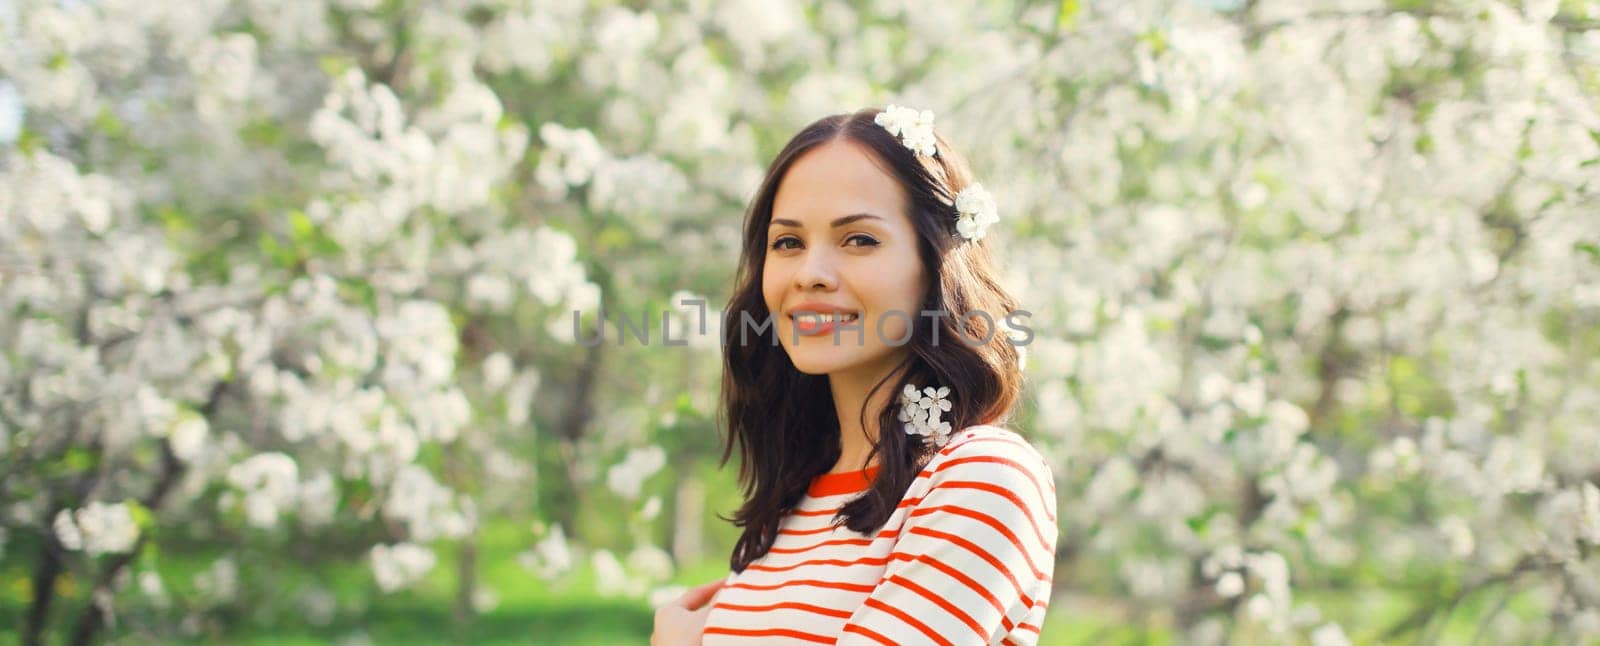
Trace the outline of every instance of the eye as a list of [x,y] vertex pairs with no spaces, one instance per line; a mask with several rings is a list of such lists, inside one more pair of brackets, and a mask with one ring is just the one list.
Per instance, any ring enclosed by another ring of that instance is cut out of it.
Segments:
[[782,246],[788,242],[793,242],[798,244],[798,239],[791,236],[783,236],[772,242],[770,248],[776,250],[781,250],[795,247],[788,247]]
[[847,244],[851,244],[851,246],[869,247],[879,245],[878,241],[870,236],[863,234],[853,234],[846,239]]

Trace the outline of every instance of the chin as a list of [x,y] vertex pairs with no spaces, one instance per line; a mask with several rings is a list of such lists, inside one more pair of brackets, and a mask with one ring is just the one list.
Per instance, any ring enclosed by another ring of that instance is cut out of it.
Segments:
[[825,375],[849,368],[862,363],[862,357],[856,352],[850,352],[845,348],[803,348],[785,347],[792,364],[801,372],[810,375]]
[[837,370],[837,366],[826,364],[815,365],[807,362],[792,360],[797,370],[804,374],[814,376],[825,376]]
[[871,351],[876,348],[857,347],[851,342],[841,339],[839,347],[833,346],[831,336],[824,336],[803,338],[799,346],[784,344],[784,348],[795,368],[801,372],[810,375],[826,375],[851,370],[881,361],[887,353]]

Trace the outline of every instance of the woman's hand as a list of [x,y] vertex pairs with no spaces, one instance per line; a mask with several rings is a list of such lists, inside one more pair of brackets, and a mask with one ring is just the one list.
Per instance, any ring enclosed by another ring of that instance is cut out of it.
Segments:
[[710,601],[727,580],[719,579],[691,589],[672,602],[656,610],[654,617],[654,627],[650,642],[650,646],[698,646],[701,642],[701,634],[711,607]]

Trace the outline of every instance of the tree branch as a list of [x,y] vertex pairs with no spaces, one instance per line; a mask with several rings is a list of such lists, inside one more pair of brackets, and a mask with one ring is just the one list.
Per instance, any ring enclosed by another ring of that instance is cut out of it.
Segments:
[[[109,614],[109,608],[101,607],[99,599],[103,593],[109,593],[118,575],[138,557],[148,539],[148,533],[142,532],[129,552],[115,555],[101,572],[91,590],[89,603],[80,615],[71,643],[77,646],[92,643],[103,626],[105,617]],[[169,440],[164,439],[161,443],[161,466],[155,485],[140,503],[153,513],[160,508],[173,487],[186,469],[186,465],[173,452]],[[230,382],[218,381],[213,386],[206,401],[199,411],[209,420],[214,415]]]

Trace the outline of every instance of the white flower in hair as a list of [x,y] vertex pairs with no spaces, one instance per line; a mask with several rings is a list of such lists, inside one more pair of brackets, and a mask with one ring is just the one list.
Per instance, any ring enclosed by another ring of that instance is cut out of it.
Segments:
[[905,432],[910,435],[923,436],[925,444],[943,447],[948,442],[952,429],[948,422],[941,419],[943,412],[951,410],[952,404],[948,398],[950,387],[926,387],[920,393],[915,386],[907,384],[901,393],[898,419],[904,423]]
[[[900,139],[902,143],[915,152],[932,157],[936,155],[937,148],[933,125],[934,114],[929,110],[916,110],[912,108],[891,104],[875,116],[875,122]],[[963,238],[972,241],[979,241],[985,236],[987,228],[999,220],[998,209],[992,196],[978,183],[974,182],[956,195],[955,204],[958,213],[956,225],[957,231]]]
[[955,200],[955,205],[958,213],[957,224],[958,233],[965,238],[976,242],[984,237],[989,226],[999,221],[997,205],[989,192],[979,183],[974,182],[958,193]]
[[902,144],[914,151],[931,157],[936,155],[936,139],[933,128],[934,114],[929,110],[920,110],[891,104],[883,111],[876,115],[874,122],[900,138]]

